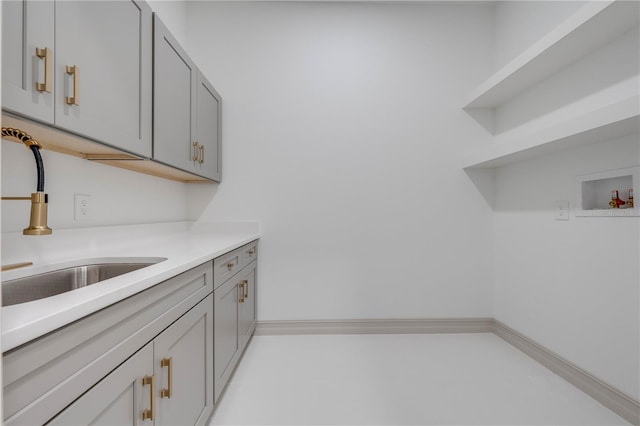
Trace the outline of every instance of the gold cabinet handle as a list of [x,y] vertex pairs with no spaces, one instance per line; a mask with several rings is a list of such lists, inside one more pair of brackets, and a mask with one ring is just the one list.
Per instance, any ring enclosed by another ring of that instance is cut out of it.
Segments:
[[69,97],[69,96],[65,97],[65,100],[68,105],[74,105],[79,106],[79,66],[75,65],[71,66],[66,65],[66,73],[73,76],[73,96]]
[[36,82],[35,85],[37,91],[51,93],[52,91],[52,75],[53,77],[52,68],[53,64],[52,55],[52,48],[36,48],[36,56],[44,60],[44,83]]
[[251,249],[247,251],[248,255],[253,256],[255,253],[255,249]]
[[144,376],[142,380],[143,386],[150,385],[150,409],[143,410],[142,417],[143,420],[155,420],[155,374],[150,376]]
[[21,262],[23,263],[19,263],[4,265],[1,266],[1,270],[2,272],[7,271],[18,269],[24,267],[33,266],[33,262]]
[[195,140],[192,144],[193,148],[194,146],[192,161],[198,161],[199,151],[199,147],[198,149],[199,143],[196,141]]
[[232,262],[228,262],[230,263],[226,263],[228,264],[226,265],[229,271],[233,269],[234,265],[234,263]]
[[243,300],[244,300],[248,299],[249,295],[248,290],[248,280],[243,280],[244,293]]
[[204,145],[200,145],[200,153],[201,155],[199,161],[200,164],[203,164],[205,160],[205,147]]
[[163,358],[160,363],[161,367],[168,367],[168,387],[161,390],[161,398],[171,398],[172,392],[172,357],[168,358]]
[[245,299],[244,285],[245,281],[243,281],[239,283],[240,294],[239,303],[244,303]]

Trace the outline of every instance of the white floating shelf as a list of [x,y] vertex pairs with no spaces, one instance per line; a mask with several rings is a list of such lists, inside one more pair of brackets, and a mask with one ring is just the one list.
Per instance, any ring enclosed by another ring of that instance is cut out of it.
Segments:
[[597,1],[589,2],[568,19],[513,60],[488,79],[469,95],[464,108],[495,108],[518,94],[531,87],[587,54],[612,41],[640,23],[640,1]]
[[481,149],[465,161],[463,168],[493,168],[547,154],[596,142],[613,139],[640,132],[640,98],[637,94],[624,100],[601,107],[579,116],[539,130],[518,138],[496,137],[491,145]]

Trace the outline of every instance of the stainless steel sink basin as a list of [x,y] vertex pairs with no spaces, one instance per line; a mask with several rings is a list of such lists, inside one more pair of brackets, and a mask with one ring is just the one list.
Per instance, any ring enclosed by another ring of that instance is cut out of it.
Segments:
[[49,272],[37,274],[2,282],[2,306],[8,306],[32,301],[52,296],[94,284],[124,274],[155,264],[164,259],[152,262],[112,263],[102,263],[88,264],[65,268]]

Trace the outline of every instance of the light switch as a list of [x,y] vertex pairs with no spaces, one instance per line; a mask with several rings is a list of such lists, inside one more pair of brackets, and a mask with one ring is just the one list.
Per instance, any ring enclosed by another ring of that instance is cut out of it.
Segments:
[[555,220],[559,220],[568,221],[569,219],[569,202],[565,200],[559,200],[561,201],[556,201],[555,206]]

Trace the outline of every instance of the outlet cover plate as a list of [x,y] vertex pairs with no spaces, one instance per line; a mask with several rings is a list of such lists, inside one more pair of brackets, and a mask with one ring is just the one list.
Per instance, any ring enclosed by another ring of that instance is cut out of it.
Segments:
[[560,200],[555,202],[555,220],[569,221],[569,201],[565,200]]
[[74,194],[74,220],[79,221],[89,220],[91,217],[91,196],[87,194]]

